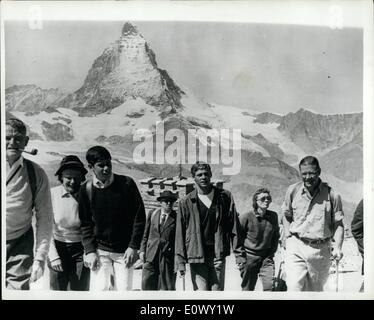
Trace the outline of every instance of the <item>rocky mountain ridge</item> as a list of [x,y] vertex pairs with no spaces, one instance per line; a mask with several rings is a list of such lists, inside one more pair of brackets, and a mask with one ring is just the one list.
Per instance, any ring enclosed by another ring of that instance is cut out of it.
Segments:
[[61,90],[57,88],[43,89],[37,86],[32,84],[26,85],[16,85],[6,88],[5,92],[6,110],[9,111],[16,111],[25,112],[29,114],[38,113],[49,108],[63,99],[66,94]]
[[158,68],[155,55],[143,37],[133,25],[126,22],[122,29],[121,37],[109,47],[104,50],[103,54],[96,59],[88,73],[81,88],[69,95],[59,103],[56,107],[70,108],[78,111],[81,115],[90,116],[99,114],[114,109],[129,99],[136,97],[140,97],[148,104],[153,106],[161,113],[166,112],[171,113],[182,107],[180,100],[183,91],[175,84],[166,71]]
[[289,113],[280,119],[280,123],[278,130],[293,141],[297,145],[301,146],[306,153],[317,153],[327,149],[340,147],[356,138],[356,136],[362,133],[363,123],[363,118],[362,113],[343,114],[333,115],[326,115],[316,114],[310,111],[304,109],[300,109],[294,113]]

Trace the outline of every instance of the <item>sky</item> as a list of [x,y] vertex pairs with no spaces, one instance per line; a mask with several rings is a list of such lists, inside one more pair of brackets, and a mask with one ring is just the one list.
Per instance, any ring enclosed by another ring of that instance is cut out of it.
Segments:
[[[156,59],[159,67],[166,70],[178,85],[189,88],[196,96],[207,102],[240,107],[246,109],[284,114],[303,108],[326,114],[362,112],[363,70],[363,34],[360,28],[332,29],[328,27],[274,24],[219,22],[210,22],[136,21],[134,24],[156,54]],[[10,21],[5,23],[5,79],[6,87],[24,84],[34,84],[44,88],[61,88],[69,93],[80,88],[93,62],[104,50],[111,43],[119,38],[124,21],[44,21],[42,30],[30,30],[27,21]]]

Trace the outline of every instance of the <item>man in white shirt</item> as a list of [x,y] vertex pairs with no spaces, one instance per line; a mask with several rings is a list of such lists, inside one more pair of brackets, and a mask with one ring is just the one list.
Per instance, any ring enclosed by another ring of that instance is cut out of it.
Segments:
[[[17,119],[11,118],[6,121],[6,170],[7,174],[6,189],[6,245],[7,249],[6,264],[6,288],[11,289],[28,290],[31,282],[38,280],[43,275],[44,269],[45,261],[48,250],[52,228],[52,210],[50,190],[47,176],[43,169],[35,163],[22,157],[22,153],[24,149],[28,144],[29,138],[26,133],[26,127],[23,122]],[[34,246],[34,234],[32,226],[32,221],[33,213],[35,213],[36,222],[35,237],[35,249]],[[32,173],[27,169],[31,167],[33,178],[29,176]]]
[[211,185],[211,180],[212,174],[210,166],[206,163],[202,162],[198,162],[191,167],[191,174],[195,181],[195,189],[180,200],[178,208],[176,228],[175,267],[182,277],[185,273],[185,264],[190,263],[191,277],[194,290],[199,290],[220,291],[224,290],[225,274],[225,259],[230,253],[231,241],[236,257],[237,263],[241,263],[245,261],[244,250],[239,240],[239,222],[233,197],[229,191],[217,188]]

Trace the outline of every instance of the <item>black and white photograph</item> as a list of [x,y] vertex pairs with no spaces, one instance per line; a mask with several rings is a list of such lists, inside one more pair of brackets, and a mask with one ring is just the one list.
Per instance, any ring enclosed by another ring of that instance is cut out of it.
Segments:
[[[2,263],[2,299],[114,299],[118,300],[169,299],[372,299],[374,286],[372,277],[373,257],[367,246],[372,245],[374,218],[369,216],[373,208],[373,3],[369,1],[1,1],[1,15]],[[158,314],[148,304],[139,314]],[[220,314],[231,310],[219,307]]]

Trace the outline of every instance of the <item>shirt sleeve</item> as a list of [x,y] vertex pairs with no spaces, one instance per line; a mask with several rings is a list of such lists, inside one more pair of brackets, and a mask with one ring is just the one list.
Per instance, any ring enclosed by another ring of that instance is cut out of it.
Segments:
[[276,212],[274,212],[273,215],[273,225],[274,231],[273,236],[271,242],[271,246],[270,255],[273,256],[277,250],[280,237],[280,232],[278,216]]
[[184,211],[183,200],[181,200],[178,205],[178,207],[176,219],[176,225],[175,248],[175,271],[181,270],[185,271],[185,265],[187,261],[187,256],[185,242],[186,233],[185,218]]
[[230,208],[230,216],[232,217],[233,221],[233,225],[231,234],[232,242],[233,252],[235,256],[237,264],[246,262],[246,256],[244,248],[244,233],[239,219],[239,215],[236,209],[235,203],[232,195],[230,193],[230,201],[231,199]]
[[291,186],[287,189],[286,193],[285,198],[282,204],[281,209],[281,214],[289,221],[293,219],[293,215],[292,204],[291,194],[293,189],[293,186]]
[[48,178],[44,170],[37,166],[34,167],[36,173],[37,181],[37,185],[35,199],[35,209],[36,225],[35,235],[36,239],[35,250],[35,260],[45,261],[46,257],[48,253],[52,231],[53,212],[52,210],[51,195]]
[[334,225],[341,222],[342,223],[343,222],[344,214],[343,210],[342,201],[340,195],[335,193],[331,190],[330,193],[332,209],[332,216]]
[[[86,190],[86,184],[83,184],[80,189],[78,196],[79,210],[79,216],[81,223],[82,243],[86,254],[92,252],[96,251],[97,247],[97,244],[94,232],[94,223],[92,215],[91,206]],[[90,183],[89,181],[85,183]]]
[[141,244],[140,249],[139,251],[142,252],[146,253],[146,249],[149,236],[151,222],[152,214],[153,214],[155,210],[153,210],[149,212],[148,215],[146,222],[146,224],[145,228],[144,233]]
[[146,220],[144,204],[142,198],[135,182],[131,178],[130,183],[130,187],[132,191],[132,195],[131,199],[133,206],[133,211],[135,214],[132,233],[130,242],[128,247],[135,249],[139,249],[140,247],[144,232],[145,224]]

